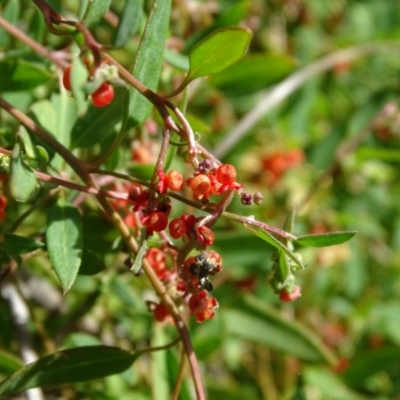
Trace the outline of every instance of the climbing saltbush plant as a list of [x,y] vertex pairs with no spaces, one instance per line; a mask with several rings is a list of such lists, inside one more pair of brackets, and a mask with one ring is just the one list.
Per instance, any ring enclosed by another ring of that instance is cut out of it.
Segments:
[[[357,233],[341,221],[329,222],[312,211],[312,190],[307,194],[296,180],[283,182],[305,165],[309,156],[323,167],[330,154],[322,145],[308,154],[294,139],[278,146],[243,133],[251,130],[262,117],[251,114],[264,106],[257,96],[263,92],[272,106],[317,74],[340,67],[388,45],[356,47],[334,54],[319,64],[296,72],[296,58],[259,50],[262,26],[253,22],[258,2],[173,2],[169,0],[137,1],[7,1],[0,2],[0,106],[1,110],[0,155],[1,282],[4,305],[1,326],[11,326],[0,334],[0,395],[7,396],[38,389],[42,396],[109,399],[128,395],[144,398],[203,399],[218,395],[202,379],[208,357],[219,347],[233,345],[231,363],[235,364],[238,350],[232,338],[241,337],[303,361],[319,363],[336,372],[344,368],[344,361],[313,331],[278,310],[292,310],[305,292],[313,290],[302,275],[317,268],[313,254],[329,246],[339,249]],[[376,114],[394,94],[389,88],[373,106]],[[297,204],[287,200],[290,185],[304,199]],[[329,173],[317,182],[322,188],[339,167],[335,163]],[[242,392],[237,398],[261,398],[257,393]],[[341,138],[338,134],[331,142],[332,154]],[[292,383],[299,394],[302,390],[302,381]],[[271,193],[276,193],[277,204],[271,203]],[[237,120],[245,112],[250,119]],[[225,379],[215,370],[215,379]]]

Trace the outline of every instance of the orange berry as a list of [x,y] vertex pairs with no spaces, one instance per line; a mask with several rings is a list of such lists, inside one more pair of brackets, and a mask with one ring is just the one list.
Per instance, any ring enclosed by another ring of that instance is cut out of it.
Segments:
[[218,182],[224,185],[228,185],[236,181],[236,170],[234,166],[229,164],[224,164],[220,166],[219,166],[216,172],[216,178]]
[[170,170],[166,176],[168,188],[173,191],[180,191],[183,185],[183,177],[181,173],[179,171],[175,170]]
[[211,182],[208,176],[203,174],[199,174],[188,180],[188,184],[191,189],[192,189],[194,197],[197,199],[201,199],[204,195],[208,195],[210,191],[211,187]]

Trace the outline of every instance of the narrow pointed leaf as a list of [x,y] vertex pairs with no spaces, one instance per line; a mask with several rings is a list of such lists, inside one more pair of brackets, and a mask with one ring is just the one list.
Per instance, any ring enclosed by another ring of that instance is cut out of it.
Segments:
[[34,251],[44,247],[46,245],[43,243],[30,238],[10,233],[4,233],[4,245],[7,252],[12,255],[16,256]]
[[88,5],[85,14],[82,21],[84,24],[88,26],[100,20],[102,17],[108,10],[111,3],[111,0],[92,0],[88,2]]
[[127,90],[122,87],[115,89],[115,96],[110,105],[100,108],[90,105],[85,115],[84,115],[76,121],[71,133],[71,148],[87,148],[101,142],[114,132],[117,124],[122,120],[124,114],[124,110],[127,106]]
[[19,143],[16,143],[14,147],[11,159],[9,186],[11,195],[16,201],[21,202],[26,202],[32,200],[36,195],[38,191],[39,187],[36,176],[32,168],[22,161],[21,156],[21,147]]
[[81,382],[96,379],[123,372],[132,365],[138,355],[130,353],[119,348],[100,345],[96,346],[88,346],[66,349],[44,357],[22,368],[10,376],[0,383],[0,394],[4,395],[21,392],[31,388],[51,385],[51,386],[77,382]]
[[[142,36],[132,73],[138,79],[154,92],[158,86],[164,54],[165,43],[167,38],[170,16],[171,0],[154,0],[149,14],[145,30]],[[139,125],[147,119],[151,112],[152,104],[135,89],[131,87],[129,107],[129,115],[133,126]]]
[[124,8],[122,12],[121,12],[119,24],[116,30],[115,35],[113,41],[113,47],[117,48],[122,47],[129,41],[139,28],[139,24],[143,14],[143,0],[126,0]]
[[46,239],[49,256],[55,271],[61,283],[64,293],[70,289],[77,276],[82,259],[82,229],[81,216],[78,210],[73,206],[68,204],[63,201],[60,201],[48,211],[47,222]]
[[259,230],[249,229],[249,227],[246,228],[254,234],[278,249],[280,252],[284,252],[288,258],[290,258],[299,268],[304,269],[304,265],[302,263],[291,250],[287,247],[274,236],[268,232],[264,230],[260,229]]
[[209,35],[199,43],[190,51],[189,56],[190,69],[185,81],[187,83],[195,79],[200,77],[217,73],[225,69],[242,58],[246,52],[250,42],[252,35],[251,31],[245,28],[239,27],[226,27],[218,30]]
[[293,233],[295,220],[296,215],[295,210],[291,210],[287,216],[285,220],[283,230],[284,228],[285,232]]
[[336,245],[346,242],[352,238],[358,231],[341,231],[339,232],[333,232],[320,234],[316,234],[302,235],[297,237],[296,242],[302,246],[315,247],[322,247]]

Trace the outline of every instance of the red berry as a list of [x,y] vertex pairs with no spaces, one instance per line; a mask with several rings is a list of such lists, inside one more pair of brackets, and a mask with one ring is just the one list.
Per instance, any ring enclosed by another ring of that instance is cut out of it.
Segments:
[[64,70],[62,82],[63,82],[63,85],[66,90],[71,90],[70,73],[71,75],[71,65],[67,66],[65,70]]
[[168,188],[173,191],[180,191],[183,185],[183,177],[181,173],[179,171],[175,170],[171,170],[166,176]]
[[291,302],[297,299],[301,296],[301,288],[298,286],[294,286],[294,287],[291,292],[289,292],[285,289],[282,289],[280,292],[280,300],[284,302]]
[[112,101],[114,97],[114,90],[113,86],[107,83],[103,83],[92,95],[92,104],[96,107],[104,107],[110,104]]
[[153,268],[153,269],[157,269],[166,268],[166,257],[165,253],[158,248],[153,247],[147,250],[145,257],[146,259]]
[[163,303],[158,303],[153,311],[153,314],[156,321],[161,322],[163,322],[169,315],[168,311],[164,304]]
[[214,240],[214,235],[210,228],[209,228],[205,226],[200,226],[197,230],[197,238],[200,243],[206,246],[210,246],[213,244]]
[[236,170],[234,166],[229,164],[224,164],[220,166],[219,166],[216,172],[216,178],[218,182],[224,185],[228,185],[236,181]]
[[169,223],[169,228],[170,234],[172,238],[176,239],[180,238],[186,234],[186,225],[184,221],[180,218],[176,218]]
[[160,211],[155,211],[150,215],[148,223],[148,227],[151,231],[160,232],[164,230],[167,227],[168,223],[168,218],[166,214]]
[[207,310],[208,306],[206,295],[206,291],[202,291],[197,294],[191,295],[193,296],[189,299],[189,303],[188,303],[190,311],[195,314],[202,313]]
[[142,188],[138,185],[134,184],[129,188],[128,199],[129,201],[134,202],[135,202],[140,199],[141,196],[143,192]]

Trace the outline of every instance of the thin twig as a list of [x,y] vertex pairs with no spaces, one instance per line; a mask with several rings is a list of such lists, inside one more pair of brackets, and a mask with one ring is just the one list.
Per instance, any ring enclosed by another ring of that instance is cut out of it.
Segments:
[[67,61],[60,57],[55,53],[50,51],[45,47],[31,38],[18,28],[10,23],[0,16],[0,26],[19,41],[25,44],[29,47],[36,53],[48,59],[60,68],[64,69],[68,65]]
[[184,350],[182,347],[181,356],[181,361],[179,367],[178,374],[175,383],[172,395],[171,400],[178,400],[180,391],[182,384],[184,373],[186,363],[185,362],[186,360]]

